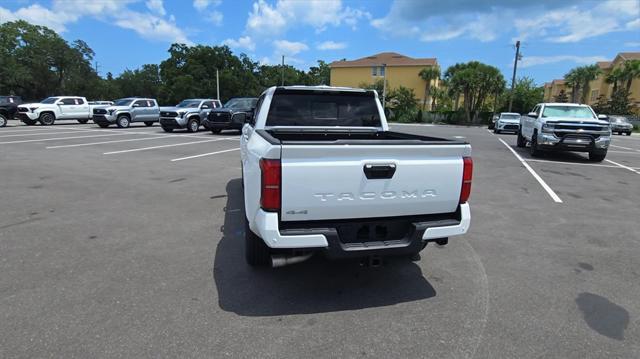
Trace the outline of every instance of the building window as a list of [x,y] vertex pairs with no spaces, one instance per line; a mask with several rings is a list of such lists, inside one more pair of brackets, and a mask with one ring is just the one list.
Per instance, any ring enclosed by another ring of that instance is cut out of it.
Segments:
[[599,90],[592,90],[591,93],[591,100],[592,102],[596,101],[599,96]]
[[377,76],[384,77],[385,75],[385,67],[381,66],[373,66],[372,69],[372,76],[375,77],[379,77]]

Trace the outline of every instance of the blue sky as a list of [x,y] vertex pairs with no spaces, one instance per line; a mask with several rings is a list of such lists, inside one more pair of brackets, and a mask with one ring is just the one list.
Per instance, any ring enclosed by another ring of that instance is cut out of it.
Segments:
[[385,51],[394,51],[413,57],[436,57],[443,68],[458,62],[477,60],[499,67],[507,79],[511,76],[515,39],[521,39],[523,60],[519,67],[519,76],[531,76],[539,83],[560,77],[574,66],[612,59],[619,52],[640,51],[640,0],[573,1],[539,0],[535,1],[503,0],[486,1],[480,0],[363,0],[359,1],[337,0],[59,0],[41,1],[19,0],[0,0],[0,23],[20,19],[51,27],[67,40],[83,39],[94,49],[101,76],[110,71],[116,75],[125,69],[134,69],[145,63],[158,63],[167,57],[167,50],[172,42],[209,45],[227,44],[236,53],[244,52],[257,61],[276,64],[284,53],[288,63],[305,70],[319,59],[329,62],[340,58],[354,59]]

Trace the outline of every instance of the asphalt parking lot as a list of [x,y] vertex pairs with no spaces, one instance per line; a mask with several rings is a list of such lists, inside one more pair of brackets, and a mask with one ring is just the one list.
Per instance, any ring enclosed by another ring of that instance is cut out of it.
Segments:
[[286,268],[257,270],[247,267],[243,255],[243,210],[237,133],[164,133],[158,126],[100,129],[94,125],[12,126],[0,130],[0,357],[199,357],[282,358],[286,357],[375,358],[640,358],[640,137],[615,136],[606,161],[595,165],[582,154],[561,154],[534,159],[516,145],[515,135],[495,135],[484,128],[398,125],[394,129],[407,132],[465,138],[473,145],[472,227],[466,236],[451,239],[447,247],[427,246],[419,261],[388,260],[379,268],[362,267],[359,262],[328,262],[320,258]]

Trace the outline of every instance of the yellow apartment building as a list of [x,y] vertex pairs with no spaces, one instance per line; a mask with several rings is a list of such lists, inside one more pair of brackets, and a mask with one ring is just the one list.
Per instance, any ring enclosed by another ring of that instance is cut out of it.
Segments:
[[566,94],[569,101],[571,100],[571,89],[566,84],[565,80],[560,79],[556,79],[544,84],[544,93],[543,100],[546,102],[555,102],[557,97],[563,89]]
[[[378,80],[386,77],[387,87],[387,91],[402,86],[413,89],[417,100],[422,104],[424,99],[426,82],[419,75],[420,71],[426,67],[438,66],[437,58],[413,58],[393,52],[385,52],[369,56],[354,60],[347,60],[335,61],[330,64],[331,72],[331,86],[360,87],[362,83],[373,84]],[[439,82],[436,78],[431,84],[432,89],[438,87]],[[431,98],[427,98],[427,110],[431,110]]]

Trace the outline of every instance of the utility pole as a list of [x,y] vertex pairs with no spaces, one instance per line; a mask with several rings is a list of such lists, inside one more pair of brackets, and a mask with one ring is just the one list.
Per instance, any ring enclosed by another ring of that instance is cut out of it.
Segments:
[[95,60],[94,66],[96,74],[99,76],[99,63],[96,61]]
[[514,62],[513,74],[512,79],[511,90],[509,98],[509,104],[508,111],[511,112],[512,110],[513,95],[515,86],[517,68],[517,64],[519,59],[520,42],[519,39],[516,43],[516,52]]
[[384,111],[386,104],[386,64],[382,64],[383,72],[384,72],[383,79],[383,111]]
[[285,62],[285,57],[286,56],[282,55],[281,76],[281,86],[284,86],[284,80]]
[[216,88],[217,100],[220,101],[220,97],[219,82],[219,71],[216,67]]

